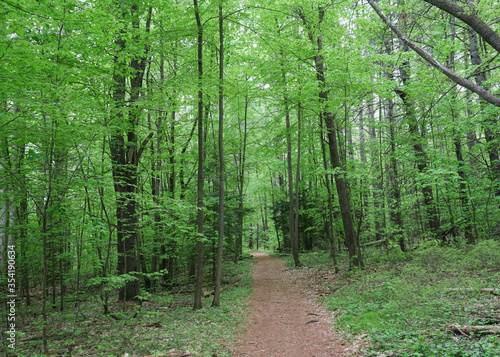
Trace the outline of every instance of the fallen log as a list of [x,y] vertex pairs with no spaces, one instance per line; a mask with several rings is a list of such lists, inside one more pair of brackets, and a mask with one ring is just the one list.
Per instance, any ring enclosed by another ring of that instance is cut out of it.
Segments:
[[464,291],[479,291],[496,295],[500,295],[500,289],[494,288],[486,288],[478,289],[470,287],[468,288],[449,288],[446,290],[451,291],[457,292]]
[[472,326],[460,325],[457,323],[450,323],[452,324],[448,324],[448,328],[453,332],[459,333],[464,335],[477,334],[491,334],[495,335],[500,334],[500,326]]
[[496,295],[500,295],[500,289],[494,288],[484,288],[480,290],[483,292],[490,293]]
[[372,242],[362,244],[360,245],[364,247],[367,246],[374,245],[376,244],[383,243],[387,242],[387,239],[381,239],[383,240],[379,240]]

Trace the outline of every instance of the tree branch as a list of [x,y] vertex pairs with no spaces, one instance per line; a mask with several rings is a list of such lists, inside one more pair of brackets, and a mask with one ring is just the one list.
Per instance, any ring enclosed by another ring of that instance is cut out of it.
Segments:
[[500,35],[494,32],[491,27],[490,27],[475,14],[473,12],[471,9],[464,9],[459,6],[455,3],[451,2],[447,0],[423,0],[426,2],[458,18],[475,30],[478,34],[498,52],[500,53]]
[[500,98],[494,95],[480,86],[458,75],[432,57],[428,52],[417,45],[400,30],[397,26],[392,23],[389,19],[375,3],[374,0],[367,0],[370,5],[384,22],[385,22],[398,37],[426,61],[456,83],[472,91],[488,102],[500,108]]

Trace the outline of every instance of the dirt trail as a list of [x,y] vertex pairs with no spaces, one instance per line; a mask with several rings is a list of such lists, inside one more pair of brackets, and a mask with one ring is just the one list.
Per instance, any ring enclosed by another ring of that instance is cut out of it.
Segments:
[[257,262],[254,268],[254,275],[255,290],[250,302],[251,315],[248,323],[240,337],[239,344],[235,347],[233,356],[241,357],[246,356],[279,357],[323,357],[330,356],[343,357],[349,355],[342,343],[334,334],[330,327],[328,314],[315,305],[315,298],[306,292],[306,282],[299,269],[284,269],[284,261],[256,251],[253,255]]

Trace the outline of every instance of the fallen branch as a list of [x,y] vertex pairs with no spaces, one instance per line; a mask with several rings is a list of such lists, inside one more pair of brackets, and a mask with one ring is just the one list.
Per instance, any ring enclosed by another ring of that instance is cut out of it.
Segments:
[[451,323],[453,324],[448,324],[448,328],[453,332],[457,332],[457,333],[469,335],[473,333],[474,334],[500,334],[500,326],[468,326],[460,325],[457,323]]
[[485,292],[490,293],[496,295],[500,295],[500,289],[494,288],[484,288],[480,290],[483,292]]
[[470,287],[468,288],[449,288],[446,290],[451,291],[459,292],[462,291],[477,291],[477,290],[482,292],[489,293],[496,295],[500,295],[500,289],[494,288],[485,288],[479,289]]
[[172,349],[164,356],[171,357],[184,357],[191,356],[191,354],[189,350],[183,351],[182,352],[178,352],[173,349]]
[[372,242],[362,244],[362,246],[368,246],[377,244],[382,243],[388,242],[387,241],[387,239],[381,239],[383,240],[379,240]]

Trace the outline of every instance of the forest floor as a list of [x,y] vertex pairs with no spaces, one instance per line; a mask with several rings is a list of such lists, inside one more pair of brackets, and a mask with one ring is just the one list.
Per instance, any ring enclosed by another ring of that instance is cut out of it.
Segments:
[[349,346],[336,335],[332,328],[332,316],[317,304],[317,298],[321,286],[313,286],[318,282],[309,273],[307,268],[301,269],[285,268],[285,261],[260,252],[256,252],[252,254],[257,263],[254,267],[253,275],[254,281],[254,291],[250,301],[250,317],[240,334],[237,345],[233,347],[233,356],[237,357],[250,356],[275,357],[285,356],[290,357],[318,357],[335,356],[340,357],[352,355],[356,349],[356,343]]

